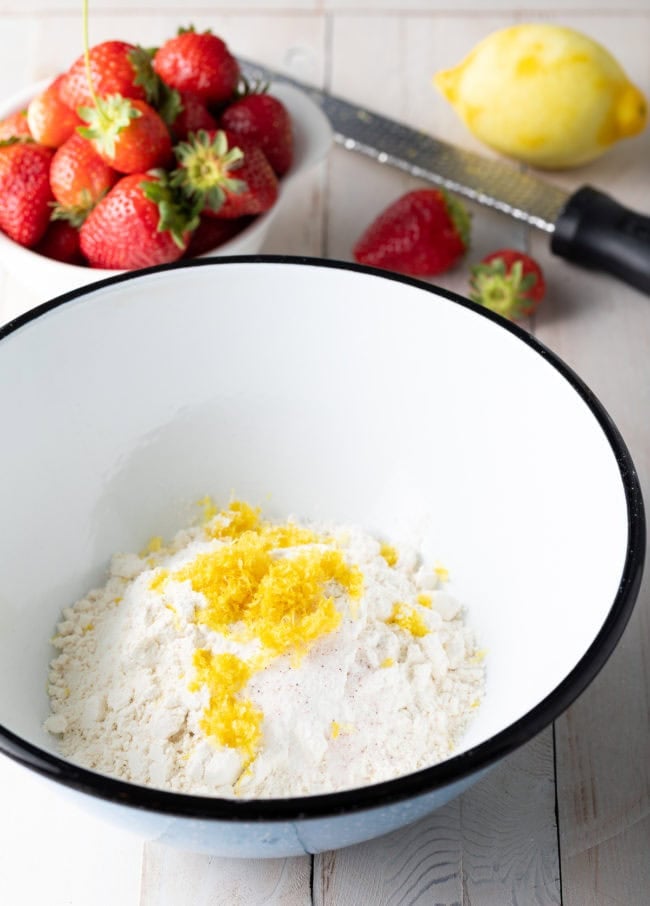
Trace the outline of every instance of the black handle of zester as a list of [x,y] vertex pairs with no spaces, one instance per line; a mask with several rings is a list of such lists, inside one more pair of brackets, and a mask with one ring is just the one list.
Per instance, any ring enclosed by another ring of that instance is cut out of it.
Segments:
[[571,196],[557,219],[551,243],[551,252],[572,262],[608,272],[645,293],[650,295],[650,217],[639,214],[625,207],[607,195],[589,186],[584,186]]

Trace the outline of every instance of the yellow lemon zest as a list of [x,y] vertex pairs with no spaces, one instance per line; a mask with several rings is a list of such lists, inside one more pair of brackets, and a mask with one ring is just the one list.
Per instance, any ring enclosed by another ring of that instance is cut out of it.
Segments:
[[252,768],[251,763],[246,765],[233,785],[233,790],[236,796],[240,795],[241,788],[241,784],[247,779],[253,776],[253,772]]
[[201,499],[197,501],[197,504],[202,507],[202,519],[204,523],[210,522],[217,514],[218,510],[210,496],[206,495]]
[[218,512],[207,527],[208,536],[214,538],[235,538],[247,531],[256,531],[260,525],[260,508],[254,508],[242,501],[232,501],[228,509]]
[[199,724],[206,735],[214,737],[221,745],[239,750],[249,763],[255,755],[262,735],[261,726],[264,713],[250,701],[239,696],[252,674],[250,665],[235,655],[230,653],[214,654],[205,648],[194,651],[193,662],[196,672],[195,679],[189,684],[190,691],[197,691],[203,684],[207,686],[210,698]]
[[380,667],[383,668],[388,668],[394,665],[395,661],[392,657],[387,657],[381,662]]
[[336,739],[341,735],[348,735],[354,732],[354,725],[350,723],[340,723],[337,721],[332,721],[330,727],[330,734],[332,739]]
[[347,566],[341,551],[309,549],[298,552],[295,556],[276,558],[272,556],[273,545],[262,533],[245,532],[231,544],[197,556],[193,562],[175,572],[171,577],[177,581],[189,580],[193,589],[203,594],[208,605],[197,613],[197,622],[221,633],[228,632],[237,625],[241,639],[258,638],[264,647],[279,655],[293,649],[300,652],[319,637],[336,629],[342,620],[332,597],[324,591],[328,583],[335,583],[346,590],[352,599],[360,597],[364,583],[359,568]]
[[485,659],[487,652],[485,649],[478,649],[474,654],[469,660],[469,663],[474,664],[478,664],[482,663]]
[[380,547],[380,553],[389,567],[394,567],[398,560],[398,553],[395,547],[385,542],[383,542]]
[[156,574],[150,581],[149,586],[150,590],[157,591],[162,591],[163,586],[169,578],[169,571],[165,569],[160,569]]
[[[343,617],[335,605],[334,593],[337,588],[346,592],[352,602],[358,601],[363,591],[363,575],[356,566],[350,566],[339,549],[327,546],[331,539],[293,524],[275,525],[261,519],[259,510],[239,501],[233,501],[227,510],[218,513],[207,528],[209,536],[228,542],[201,554],[169,576],[175,582],[188,581],[194,591],[204,596],[205,604],[195,615],[196,623],[240,641],[258,641],[263,649],[237,673],[242,688],[253,674],[263,669],[275,658],[288,653],[295,668],[316,641],[337,629]],[[190,687],[195,690],[206,683],[212,697],[203,718],[202,729],[223,744],[231,744],[249,759],[253,757],[258,738],[251,728],[258,725],[257,710],[240,699],[214,694],[217,673],[223,681],[224,663],[232,673],[225,688],[234,689],[234,663],[208,659],[205,653],[196,662],[197,676]],[[224,743],[226,725],[233,721],[243,729],[232,736],[232,743]],[[277,554],[289,548],[290,552]]]
[[416,600],[419,605],[426,608],[432,608],[432,599],[430,595],[423,593],[417,594]]
[[400,602],[395,602],[390,617],[384,621],[388,624],[394,624],[417,637],[422,637],[428,634],[429,630],[421,616],[415,609],[404,603]]
[[440,563],[436,563],[434,566],[434,572],[437,577],[441,582],[445,583],[449,581],[449,570]]
[[173,619],[173,624],[176,631],[180,632],[182,628],[182,623],[175,607],[170,603],[166,602],[164,606],[168,610],[172,613]]

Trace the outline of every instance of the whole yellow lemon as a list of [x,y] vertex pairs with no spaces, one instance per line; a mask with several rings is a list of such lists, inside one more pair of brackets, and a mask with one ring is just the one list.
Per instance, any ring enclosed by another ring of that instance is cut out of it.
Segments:
[[457,67],[435,74],[434,82],[476,137],[501,153],[541,168],[564,168],[583,164],[597,157],[618,140],[642,132],[647,120],[647,103],[641,91],[632,84],[619,64],[605,48],[586,36],[570,28],[549,24],[521,24],[492,33],[480,42]]

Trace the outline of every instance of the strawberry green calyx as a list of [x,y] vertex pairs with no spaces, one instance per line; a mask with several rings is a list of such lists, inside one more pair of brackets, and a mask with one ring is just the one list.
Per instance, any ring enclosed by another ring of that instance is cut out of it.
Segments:
[[[177,36],[189,33],[198,33],[194,25],[190,23],[190,25],[186,27],[180,26],[177,30]],[[204,34],[213,34],[212,30],[209,28],[200,33]]]
[[128,99],[118,94],[102,98],[97,98],[95,107],[80,107],[77,112],[81,119],[88,124],[84,127],[78,127],[78,132],[84,137],[92,141],[99,152],[105,154],[109,157],[114,157],[116,141],[119,135],[129,124],[131,120],[141,116],[141,112],[134,107]]
[[105,192],[93,201],[91,196],[87,189],[81,191],[81,201],[78,205],[70,206],[65,206],[57,202],[51,202],[52,210],[49,220],[56,221],[64,221],[79,229],[91,211],[102,197],[107,193]]
[[443,190],[441,191],[445,200],[447,211],[462,242],[466,250],[469,248],[471,232],[471,215],[461,201],[453,197]]
[[152,100],[151,104],[157,111],[165,123],[169,126],[174,123],[183,109],[183,105],[180,94],[177,90],[169,87],[162,80],[158,79],[158,94]]
[[530,302],[527,295],[537,282],[536,274],[530,273],[524,275],[522,261],[516,261],[508,271],[503,258],[496,258],[486,264],[480,264],[472,268],[472,274],[470,299],[508,318],[516,318],[525,314]]
[[166,85],[153,69],[152,60],[157,48],[146,49],[137,45],[129,54],[129,58],[135,72],[134,84],[140,86],[144,89],[147,103],[155,109],[167,125],[171,125],[178,116],[183,108],[180,93]]
[[0,148],[9,146],[17,144],[36,144],[35,140],[30,136],[11,136],[8,138],[0,140]]
[[145,197],[157,205],[159,211],[158,232],[168,231],[179,248],[186,249],[187,234],[191,232],[199,225],[200,203],[189,199],[171,184],[167,173],[163,170],[153,170],[149,172],[156,179],[143,181],[140,186]]
[[147,102],[153,106],[159,91],[159,79],[154,70],[152,64],[152,59],[155,49],[147,49],[137,44],[129,53],[128,57],[134,71],[134,84],[142,86],[145,92]]
[[212,136],[204,130],[200,130],[187,141],[179,143],[175,149],[176,156],[181,166],[172,173],[170,179],[172,185],[182,190],[188,197],[202,202],[202,206],[217,211],[225,201],[226,193],[238,194],[246,190],[247,186],[246,182],[233,176],[231,172],[241,166],[244,160],[244,154],[239,147],[229,147],[227,136],[223,130],[219,130]]
[[254,94],[267,94],[270,88],[270,82],[261,80],[250,80],[244,75],[240,73],[239,81],[235,92],[234,101]]

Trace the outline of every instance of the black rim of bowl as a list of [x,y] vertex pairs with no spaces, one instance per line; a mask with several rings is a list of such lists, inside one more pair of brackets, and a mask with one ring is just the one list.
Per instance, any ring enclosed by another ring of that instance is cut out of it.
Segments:
[[128,272],[70,291],[38,306],[0,328],[0,340],[46,312],[102,288],[168,270],[261,263],[341,269],[406,284],[466,307],[511,332],[554,367],[583,399],[605,434],[618,464],[626,500],[628,523],[626,556],[618,590],[603,626],[585,653],[561,683],[530,711],[488,740],[431,767],[378,784],[338,792],[283,799],[231,800],[166,791],[125,782],[79,767],[28,742],[0,725],[0,750],[24,766],[80,792],[134,808],[187,818],[234,822],[273,822],[321,818],[369,810],[428,794],[482,771],[536,736],[567,708],[588,686],[607,661],[622,634],[633,609],[642,578],[645,553],[645,526],[644,507],[639,480],[630,454],[614,422],[594,394],[569,366],[529,332],[455,293],[432,284],[398,274],[347,262],[300,256],[258,255],[194,259]]

